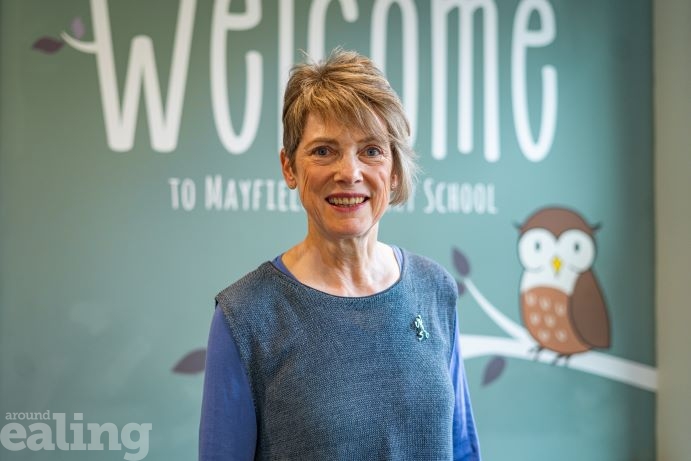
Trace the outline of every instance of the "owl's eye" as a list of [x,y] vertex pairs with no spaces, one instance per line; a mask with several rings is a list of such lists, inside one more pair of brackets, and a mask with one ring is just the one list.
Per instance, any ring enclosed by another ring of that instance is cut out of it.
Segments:
[[555,243],[554,235],[542,228],[535,228],[525,232],[521,237],[518,245],[519,257],[524,268],[532,270],[539,270],[544,267],[548,267],[550,255],[554,255]]
[[565,232],[560,236],[558,244],[558,250],[565,263],[574,270],[578,272],[582,272],[591,266],[595,257],[595,244],[593,240],[589,235],[582,231],[577,229],[572,229]]

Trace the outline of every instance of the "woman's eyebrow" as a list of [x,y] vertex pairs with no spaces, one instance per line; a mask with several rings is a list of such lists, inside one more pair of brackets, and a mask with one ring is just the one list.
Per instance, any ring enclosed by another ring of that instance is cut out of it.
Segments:
[[[325,145],[336,146],[340,145],[339,141],[336,138],[324,136],[320,136],[310,140],[305,144],[305,148],[310,148],[316,145]],[[381,144],[386,144],[387,142],[384,138],[374,135],[369,135],[355,140],[358,145],[372,144],[370,143]]]
[[337,148],[339,144],[335,139],[326,137],[319,137],[308,141],[304,145],[303,150],[308,151],[316,147],[323,146],[327,146],[331,148]]
[[387,142],[386,141],[385,139],[379,136],[373,135],[363,138],[358,140],[358,143],[362,144],[373,143],[383,144]]
[[325,137],[319,137],[309,140],[307,143],[308,146],[315,144],[338,144],[338,142],[335,138]]

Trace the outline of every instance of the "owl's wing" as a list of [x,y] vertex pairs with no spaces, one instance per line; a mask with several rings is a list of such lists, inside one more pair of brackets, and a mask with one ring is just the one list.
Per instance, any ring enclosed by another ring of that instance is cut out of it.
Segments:
[[602,292],[596,279],[592,271],[589,270],[583,273],[578,279],[573,292],[571,300],[571,314],[575,330],[586,344],[596,348],[608,348],[610,345],[610,324],[605,302]]

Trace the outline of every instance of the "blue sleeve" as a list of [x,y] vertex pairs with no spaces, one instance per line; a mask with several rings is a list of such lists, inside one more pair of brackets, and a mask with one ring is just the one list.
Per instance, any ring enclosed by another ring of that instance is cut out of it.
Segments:
[[467,383],[460,349],[459,332],[458,327],[456,324],[454,335],[454,341],[450,365],[450,371],[455,393],[455,402],[453,420],[453,442],[454,460],[459,461],[480,461],[479,441],[476,432]]
[[217,307],[212,320],[207,349],[201,416],[199,432],[199,461],[231,460],[236,461],[254,459],[257,433],[256,418],[249,382],[229,327],[221,309]]

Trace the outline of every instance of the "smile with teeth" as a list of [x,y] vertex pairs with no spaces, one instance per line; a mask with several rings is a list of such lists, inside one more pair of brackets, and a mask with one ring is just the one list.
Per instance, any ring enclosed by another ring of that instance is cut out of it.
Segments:
[[342,206],[346,207],[358,205],[362,203],[367,199],[363,196],[359,196],[357,197],[329,197],[327,200],[330,204],[338,206]]

